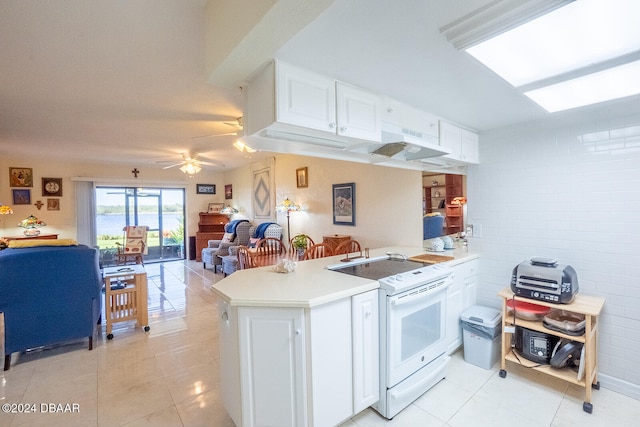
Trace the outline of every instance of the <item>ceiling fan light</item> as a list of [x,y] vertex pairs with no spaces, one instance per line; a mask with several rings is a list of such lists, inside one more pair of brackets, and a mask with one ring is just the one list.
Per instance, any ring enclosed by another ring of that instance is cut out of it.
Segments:
[[193,175],[196,174],[201,171],[201,167],[197,164],[192,162],[189,162],[180,167],[180,170],[184,173],[189,175]]

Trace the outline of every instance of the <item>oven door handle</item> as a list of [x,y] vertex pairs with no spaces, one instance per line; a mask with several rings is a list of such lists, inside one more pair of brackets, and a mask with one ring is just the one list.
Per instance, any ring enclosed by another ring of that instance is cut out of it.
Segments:
[[389,395],[392,398],[397,401],[402,399],[409,395],[413,394],[417,390],[421,390],[424,386],[426,384],[432,381],[437,376],[441,375],[444,369],[449,362],[451,356],[443,356],[439,361],[439,366],[433,370],[433,372],[416,383],[406,388],[399,390],[396,388],[390,390]]
[[410,303],[414,302],[417,300],[423,299],[426,297],[431,297],[437,293],[446,291],[447,285],[443,286],[438,286],[437,288],[409,294],[401,297],[390,297],[392,298],[390,302],[392,306],[399,306]]

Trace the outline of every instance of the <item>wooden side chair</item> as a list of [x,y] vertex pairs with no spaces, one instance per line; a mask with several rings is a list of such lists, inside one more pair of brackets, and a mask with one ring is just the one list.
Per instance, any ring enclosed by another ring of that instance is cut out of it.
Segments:
[[117,265],[125,265],[129,263],[144,264],[142,256],[148,253],[147,244],[147,236],[148,226],[127,226],[122,230],[125,232],[124,241],[124,245],[116,241],[117,251]]
[[[307,249],[315,244],[315,243],[311,237],[305,234],[298,234],[292,238],[289,242],[289,248],[288,257],[293,260],[302,259],[303,254]],[[305,246],[301,246],[301,242],[305,244]]]
[[271,237],[267,237],[258,241],[256,245],[256,253],[258,256],[277,255],[285,255],[287,251],[285,245],[281,239]]
[[304,252],[302,259],[305,260],[320,258],[326,257],[334,255],[332,248],[327,244],[323,243],[319,243],[311,246]]
[[249,251],[249,247],[240,245],[237,249],[237,254],[238,262],[237,269],[240,270],[252,268],[258,267],[252,255]]
[[336,255],[343,254],[358,253],[358,255],[362,255],[361,244],[357,241],[352,239],[343,242],[336,246],[334,253]]

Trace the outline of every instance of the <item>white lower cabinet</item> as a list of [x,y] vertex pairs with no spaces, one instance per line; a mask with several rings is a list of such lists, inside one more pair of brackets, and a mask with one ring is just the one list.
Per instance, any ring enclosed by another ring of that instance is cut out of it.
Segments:
[[477,258],[469,261],[453,266],[453,282],[447,290],[447,330],[448,354],[455,352],[462,344],[462,331],[459,318],[462,312],[467,308],[476,304],[477,298],[477,287],[478,263]]
[[339,424],[377,401],[379,392],[378,329],[378,291],[373,290],[368,292],[309,309],[270,307],[233,307],[224,302],[219,303],[219,321],[221,380],[223,403],[237,426],[308,426],[321,427]]
[[307,416],[306,411],[305,345],[304,340],[305,334],[303,309],[289,308],[272,309],[259,307],[251,308],[240,307],[238,311],[241,391],[242,407],[242,425],[253,426],[298,426],[305,425]]
[[374,290],[352,297],[353,360],[353,414],[359,413],[379,400],[379,374],[380,370],[379,357],[379,319],[378,290]]

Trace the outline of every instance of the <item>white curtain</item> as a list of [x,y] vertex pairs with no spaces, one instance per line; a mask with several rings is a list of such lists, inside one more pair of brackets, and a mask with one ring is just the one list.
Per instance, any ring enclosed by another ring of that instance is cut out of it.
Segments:
[[95,216],[95,189],[94,182],[90,181],[75,181],[76,207],[77,229],[77,242],[93,247],[97,242]]

